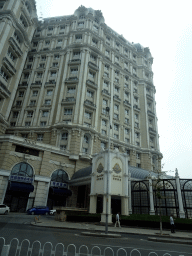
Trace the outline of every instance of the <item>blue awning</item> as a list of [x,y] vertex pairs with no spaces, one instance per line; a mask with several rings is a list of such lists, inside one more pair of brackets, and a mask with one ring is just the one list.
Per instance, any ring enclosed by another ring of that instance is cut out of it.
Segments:
[[71,196],[72,194],[71,190],[63,188],[59,188],[53,187],[51,188],[51,192],[53,195],[62,196]]
[[9,184],[9,190],[17,192],[24,192],[29,193],[34,191],[34,186],[31,184],[27,183],[11,182]]

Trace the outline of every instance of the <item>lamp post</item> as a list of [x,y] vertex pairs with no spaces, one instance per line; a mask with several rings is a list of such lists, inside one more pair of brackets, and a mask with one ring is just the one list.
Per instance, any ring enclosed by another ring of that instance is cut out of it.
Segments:
[[105,229],[105,233],[108,234],[108,210],[109,206],[108,208],[109,192],[109,175],[110,159],[110,127],[111,129],[110,120],[110,108],[108,107],[106,107],[106,111],[108,112],[109,116],[108,132],[108,153],[107,168],[107,175],[106,179],[107,177],[106,192],[106,220]]

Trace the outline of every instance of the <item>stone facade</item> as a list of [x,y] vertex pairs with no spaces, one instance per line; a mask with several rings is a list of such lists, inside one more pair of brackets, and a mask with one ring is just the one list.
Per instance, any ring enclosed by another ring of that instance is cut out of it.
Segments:
[[[101,148],[108,148],[108,138],[109,114],[111,121],[110,125],[111,149],[118,148],[120,152],[128,154],[129,165],[135,166],[150,170],[160,169],[162,154],[160,153],[155,104],[155,91],[152,68],[153,59],[149,49],[129,42],[106,25],[102,13],[82,6],[77,9],[73,15],[49,18],[38,22],[35,7],[35,1],[12,0],[6,1],[0,11],[1,38],[0,51],[0,63],[1,67],[0,82],[0,167],[7,176],[1,176],[0,182],[5,185],[12,169],[18,162],[26,162],[32,166],[35,175],[34,184],[34,191],[28,196],[35,199],[35,204],[46,204],[51,176],[56,169],[64,169],[70,180],[73,174],[80,169],[90,166],[93,154],[100,152]],[[72,198],[68,199],[70,206],[76,206],[76,186]],[[0,199],[2,202],[5,193],[1,187]],[[110,109],[108,113],[106,106]]]

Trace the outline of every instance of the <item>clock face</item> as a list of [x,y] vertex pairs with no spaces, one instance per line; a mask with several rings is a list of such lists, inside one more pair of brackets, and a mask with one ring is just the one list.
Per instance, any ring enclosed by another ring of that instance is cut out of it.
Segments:
[[118,174],[121,172],[121,168],[120,168],[119,164],[115,164],[114,168],[113,166],[113,171]]
[[98,165],[97,172],[100,173],[102,172],[104,168],[102,164],[101,163]]

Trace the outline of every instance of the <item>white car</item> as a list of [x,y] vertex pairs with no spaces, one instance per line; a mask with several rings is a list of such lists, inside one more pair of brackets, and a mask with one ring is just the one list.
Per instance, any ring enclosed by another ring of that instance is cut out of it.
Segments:
[[10,212],[10,208],[7,206],[3,204],[0,204],[0,214],[8,214]]
[[50,210],[49,214],[51,215],[55,215],[56,214],[56,210]]

